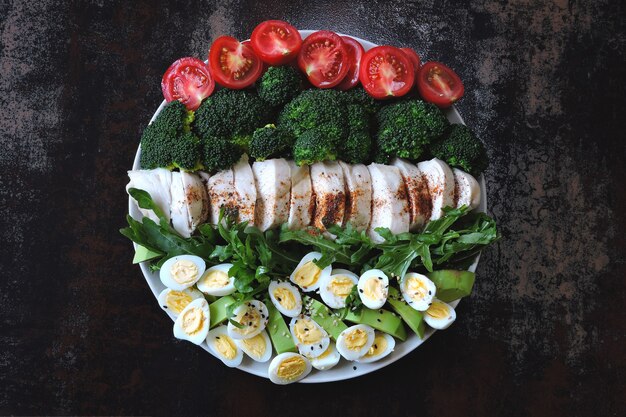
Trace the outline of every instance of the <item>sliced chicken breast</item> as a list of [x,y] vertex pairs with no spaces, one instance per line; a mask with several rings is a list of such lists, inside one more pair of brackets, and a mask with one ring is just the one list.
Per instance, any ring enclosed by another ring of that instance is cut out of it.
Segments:
[[455,207],[460,207],[464,205],[469,206],[472,210],[478,207],[481,197],[481,190],[478,181],[470,174],[456,168],[453,168],[453,173],[455,181],[455,188],[454,199]]
[[190,225],[193,231],[200,225],[206,222],[209,210],[209,202],[207,192],[204,183],[198,174],[189,173],[185,172],[181,172],[181,177],[185,195],[185,199],[188,209]]
[[309,165],[297,166],[293,159],[288,161],[290,169],[291,179],[291,188],[289,208],[288,225],[289,229],[296,230],[303,229],[310,225],[314,214],[315,204],[315,200],[312,189]]
[[430,220],[434,220],[438,219],[444,214],[442,209],[447,206],[454,206],[454,194],[455,184],[453,172],[449,166],[444,162],[436,158],[432,159],[433,160],[420,162],[417,166],[426,178],[432,204],[432,210]]
[[392,233],[397,234],[409,231],[410,216],[409,207],[405,186],[399,169],[395,166],[385,165],[373,163],[367,167],[371,175],[372,187],[372,204],[371,221],[368,230],[368,234],[373,241],[379,243],[384,242],[384,239],[374,230],[379,227],[384,227],[389,229]]
[[189,219],[190,221],[189,207],[186,201],[185,191],[182,178],[182,172],[172,172],[172,177],[171,190],[172,200],[170,208],[170,215],[173,228],[183,237],[190,237],[193,231]]
[[346,200],[345,187],[342,169],[338,162],[331,161],[316,163],[310,166],[310,171],[312,187],[315,197],[316,206],[312,224],[321,230],[323,230],[332,225],[342,225],[344,217]]
[[[127,192],[129,188],[135,188],[143,190],[149,193],[152,199],[155,203],[163,212],[169,221],[170,217],[171,191],[172,174],[169,170],[162,168],[150,170],[138,170],[128,171],[128,175],[130,180],[126,187]],[[155,213],[151,210],[139,208],[142,215],[148,217],[158,223],[159,220]]]
[[234,177],[232,169],[227,169],[218,172],[211,176],[203,172],[201,176],[206,182],[207,193],[209,200],[209,222],[214,225],[218,225],[220,209],[223,207],[230,212],[237,209],[236,198],[236,192],[234,186]]
[[255,222],[257,227],[262,231],[276,227],[288,221],[290,206],[291,174],[289,165],[285,159],[280,158],[254,162],[252,166],[257,193],[255,216]]
[[371,218],[372,188],[370,173],[366,166],[362,164],[351,165],[341,161],[339,163],[342,169],[346,193],[346,202],[344,218],[344,224],[349,223],[358,231],[366,230],[369,225]]
[[237,197],[237,203],[239,210],[239,219],[241,222],[248,221],[250,225],[255,225],[255,211],[257,196],[257,190],[255,184],[253,172],[249,163],[248,157],[245,153],[233,167],[234,186]]
[[396,158],[392,161],[392,165],[398,167],[406,188],[409,206],[410,216],[410,221],[409,230],[414,232],[422,229],[426,222],[430,219],[432,206],[427,180],[423,174],[417,166],[401,158]]

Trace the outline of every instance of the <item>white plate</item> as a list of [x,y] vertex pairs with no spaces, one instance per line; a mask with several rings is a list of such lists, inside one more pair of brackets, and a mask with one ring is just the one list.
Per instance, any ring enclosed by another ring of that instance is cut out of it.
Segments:
[[[409,329],[406,331],[409,335],[406,341],[396,343],[395,350],[385,358],[376,362],[367,364],[363,363],[349,362],[342,359],[338,365],[328,371],[319,371],[313,370],[310,375],[299,382],[308,383],[317,383],[337,381],[358,377],[382,368],[402,358],[414,350],[434,334],[434,330],[427,328],[425,336],[422,340]],[[140,268],[148,284],[156,299],[161,291],[165,288],[161,282],[158,273],[151,272],[147,263],[141,263]],[[243,361],[238,368],[244,371],[261,377],[268,378],[267,373],[269,362],[263,363],[255,362],[245,356]],[[486,212],[486,192],[484,179],[482,175],[478,180],[481,188],[481,200],[477,211]],[[464,124],[463,119],[453,106],[445,112],[450,122]],[[129,213],[134,217],[140,218],[139,210],[129,197]],[[352,36],[355,39],[361,43],[366,51],[376,46],[376,45],[368,41]],[[134,161],[132,169],[140,169],[139,161],[140,149],[138,149]],[[163,101],[153,116],[150,122],[154,120],[167,102]],[[315,31],[311,30],[300,30],[301,36],[305,38]],[[480,255],[479,255],[468,270],[475,272]],[[210,353],[206,344],[200,346]],[[452,306],[456,307],[459,301],[451,302]],[[218,366],[223,366],[217,359],[214,363]],[[357,367],[355,371],[352,366]],[[164,317],[168,317],[165,312]]]

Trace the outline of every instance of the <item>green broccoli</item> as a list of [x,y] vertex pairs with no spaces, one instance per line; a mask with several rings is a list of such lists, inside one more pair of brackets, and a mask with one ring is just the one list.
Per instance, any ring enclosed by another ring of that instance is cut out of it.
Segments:
[[415,160],[421,156],[428,145],[440,137],[445,131],[449,124],[445,116],[435,105],[415,99],[409,99],[383,106],[377,114],[378,129],[375,137],[379,151],[385,154]]
[[172,162],[174,166],[182,170],[189,171],[194,171],[202,168],[202,164],[200,163],[201,155],[201,144],[199,139],[192,132],[188,131],[179,135],[172,145],[171,153],[172,155]]
[[193,131],[201,138],[219,138],[228,140],[232,142],[246,150],[255,129],[263,126],[269,121],[271,114],[266,103],[262,101],[256,93],[244,90],[221,89],[211,96],[205,99],[195,113],[195,119],[192,124]]
[[341,159],[352,164],[363,163],[369,162],[372,146],[372,140],[370,134],[370,118],[364,106],[360,105],[347,105],[348,115],[349,135],[345,142],[342,143],[340,154]]
[[207,172],[211,173],[228,168],[235,164],[241,157],[243,155],[243,151],[240,147],[225,139],[217,138],[205,138],[201,140],[201,162]]
[[474,176],[480,175],[487,167],[489,163],[488,157],[485,149],[482,143],[470,129],[464,125],[458,124],[453,124],[441,139],[431,144],[430,149],[432,156],[436,157],[446,162],[453,167],[457,167],[469,173]]
[[310,89],[302,92],[285,106],[279,116],[279,126],[289,131],[297,138],[309,130],[314,129],[321,135],[331,141],[337,146],[345,140],[348,134],[347,111],[340,91],[327,89]]
[[372,115],[376,113],[380,108],[383,102],[379,100],[374,99],[361,85],[353,88],[342,93],[344,102],[347,104],[359,104],[364,107],[368,114]]
[[[178,145],[179,140],[181,136],[190,130],[190,124],[193,119],[193,112],[188,111],[183,104],[178,101],[172,101],[165,106],[153,122],[147,126],[142,135],[141,140],[141,147],[140,166],[144,169],[152,169],[162,167],[170,169],[174,167],[173,160],[173,151]],[[178,153],[177,157],[182,157],[182,153]]]
[[276,107],[284,105],[298,95],[302,89],[302,79],[300,73],[297,69],[290,66],[282,66],[278,67],[269,67],[262,77],[260,81],[257,85],[257,89],[259,97],[271,106]]
[[310,165],[314,163],[329,160],[335,160],[337,157],[337,147],[336,143],[320,130],[314,129],[310,129],[301,134],[296,140],[293,151],[294,159],[297,165]]
[[266,159],[289,156],[288,155],[293,144],[294,139],[291,133],[281,128],[277,128],[272,123],[262,128],[256,129],[251,140],[249,150],[249,154],[258,161],[262,161]]

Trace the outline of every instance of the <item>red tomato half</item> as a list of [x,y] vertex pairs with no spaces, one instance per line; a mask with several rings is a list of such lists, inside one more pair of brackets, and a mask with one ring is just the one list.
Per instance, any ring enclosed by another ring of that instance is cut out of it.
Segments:
[[423,99],[436,105],[441,108],[445,108],[449,107],[461,98],[464,94],[464,87],[462,82],[458,75],[451,69],[443,64],[438,62],[427,62],[421,68],[417,76],[417,84],[418,90]]
[[398,48],[391,46],[379,46],[371,49],[364,54],[361,64],[360,71],[360,79],[361,83],[367,92],[372,96],[379,99],[403,96],[410,90],[413,85],[414,79],[414,71],[412,63],[405,53]]
[[315,32],[304,40],[298,58],[298,65],[302,71],[306,73],[310,82],[315,86],[321,88],[330,88],[335,86],[341,82],[349,70],[350,64],[347,50],[340,36],[330,31],[322,31]]
[[167,102],[178,100],[185,105],[188,110],[196,110],[199,106],[202,100],[212,94],[215,87],[215,83],[212,77],[208,66],[202,60],[192,57],[185,57],[174,62],[163,75],[161,85],[163,94]]
[[215,40],[211,46],[209,53],[209,64],[211,72],[217,83],[225,87],[236,89],[241,89],[249,86],[255,82],[261,74],[263,69],[263,64],[249,44],[240,43],[237,39],[227,36],[221,36]]
[[357,85],[359,81],[359,70],[362,57],[365,52],[364,49],[360,43],[354,39],[346,36],[341,36],[347,50],[350,63],[350,67],[344,79],[338,84],[337,88],[341,90],[347,90]]
[[400,48],[407,56],[411,61],[413,64],[415,75],[420,68],[421,62],[419,55],[412,48],[404,47]]
[[297,29],[286,22],[278,20],[269,20],[261,23],[253,30],[251,37],[251,45],[257,55],[266,63],[273,65],[283,65],[294,59],[298,54],[302,45],[302,39],[300,34]]

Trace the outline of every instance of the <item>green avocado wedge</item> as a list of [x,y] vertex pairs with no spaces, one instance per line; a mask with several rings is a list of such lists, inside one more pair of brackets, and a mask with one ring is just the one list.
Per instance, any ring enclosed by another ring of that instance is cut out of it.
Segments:
[[155,252],[145,247],[140,245],[136,245],[134,257],[132,263],[136,264],[147,261],[163,256],[162,253]]
[[213,328],[227,320],[227,307],[235,301],[231,296],[224,296],[209,304],[210,314],[210,328]]
[[450,302],[466,296],[470,295],[475,281],[475,274],[469,271],[447,270],[438,270],[427,274],[428,278],[434,283],[437,288],[436,297],[442,301],[446,302]]
[[269,314],[269,320],[267,325],[267,329],[274,348],[277,354],[288,352],[298,352],[288,327],[281,314],[271,302],[266,303]]
[[365,324],[390,335],[402,341],[406,341],[407,334],[401,318],[389,311],[381,309],[375,310],[363,307],[358,312],[348,311],[345,320],[357,324]]
[[390,304],[395,312],[399,314],[402,319],[422,340],[425,332],[425,324],[423,318],[423,314],[409,306],[403,299],[399,291],[395,287],[389,286],[389,292],[388,303]]
[[336,340],[341,332],[349,327],[344,323],[325,305],[318,301],[307,296],[303,296],[304,305],[307,306],[310,313],[311,318]]

